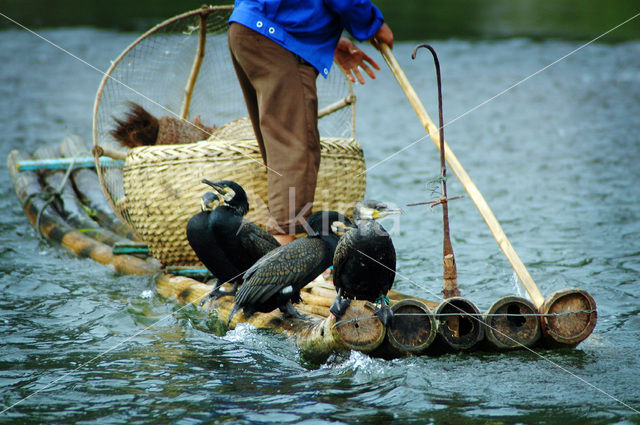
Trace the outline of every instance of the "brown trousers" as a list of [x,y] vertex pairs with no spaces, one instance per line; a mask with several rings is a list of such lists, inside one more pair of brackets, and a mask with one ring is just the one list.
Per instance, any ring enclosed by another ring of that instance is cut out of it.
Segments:
[[262,156],[267,168],[269,210],[272,218],[267,225],[270,231],[277,234],[293,234],[303,230],[301,219],[306,219],[311,212],[320,161],[320,142],[317,124],[318,104],[316,86],[317,71],[314,67],[268,38],[240,24],[232,23],[229,30],[229,47],[233,63],[245,100]]

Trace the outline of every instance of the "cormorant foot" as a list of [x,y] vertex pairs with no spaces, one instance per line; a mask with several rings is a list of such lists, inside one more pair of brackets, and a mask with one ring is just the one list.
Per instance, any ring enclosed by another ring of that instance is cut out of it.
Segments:
[[236,304],[235,303],[232,309],[229,314],[227,321],[227,328],[229,327],[232,320],[235,315],[238,311],[242,309],[242,308],[240,305]]
[[199,306],[203,306],[206,302],[210,300],[214,301],[222,297],[227,296],[235,296],[235,291],[224,291],[217,289],[213,289],[209,294],[200,301]]
[[214,288],[202,302],[203,303],[207,300],[211,299],[215,301],[216,300],[222,297],[226,296],[230,296],[235,297],[238,288],[238,284],[233,284],[232,288],[228,291],[224,291],[220,289],[220,285],[214,287]]
[[339,294],[334,301],[330,308],[330,312],[338,319],[339,319],[343,316],[350,304],[351,300],[347,298],[342,298]]
[[381,307],[376,307],[374,311],[374,315],[378,318],[385,327],[391,324],[393,320],[394,315],[390,307],[384,303],[383,303]]
[[309,318],[303,315],[297,311],[293,305],[289,302],[283,306],[279,308],[282,313],[284,318],[297,318],[303,320],[310,320]]
[[210,297],[211,297],[215,300],[216,300],[222,297],[227,296],[235,297],[237,290],[238,289],[233,289],[229,291],[227,291],[215,290],[210,293]]

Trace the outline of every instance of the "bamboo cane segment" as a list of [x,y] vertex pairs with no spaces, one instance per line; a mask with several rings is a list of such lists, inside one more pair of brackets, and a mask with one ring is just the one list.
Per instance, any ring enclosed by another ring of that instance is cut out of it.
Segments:
[[[482,195],[446,142],[444,140],[445,157],[448,164],[469,195],[488,226],[496,241],[510,263],[521,283],[531,298],[536,307],[540,308],[544,302],[544,297],[508,239],[497,219]],[[415,111],[428,134],[436,146],[440,150],[440,141],[438,128],[432,121],[423,105],[391,51],[387,44],[381,44],[381,51],[385,60]]]
[[[98,223],[104,227],[127,239],[134,240],[139,240],[135,234],[120,220],[117,217],[105,197],[97,174],[94,170],[87,168],[82,168],[76,169],[74,164],[74,169],[71,174],[73,185],[82,203],[86,205],[96,214]],[[90,148],[81,137],[74,135],[63,138],[60,147],[60,151],[65,160],[72,161],[79,157],[89,154]],[[95,162],[91,157],[91,167],[95,169]]]
[[196,54],[189,78],[185,90],[185,96],[183,102],[181,114],[181,119],[185,121],[188,116],[193,92],[204,57],[205,52],[207,28],[206,23],[206,19],[208,15],[207,6],[203,6],[203,13],[200,14],[200,24],[198,45]]
[[[60,212],[70,226],[84,232],[88,236],[100,242],[108,245],[112,245],[117,242],[124,242],[125,239],[109,230],[102,227],[91,218],[87,212],[85,207],[78,198],[76,192],[64,171],[60,170],[42,171],[41,177],[48,186],[53,190],[59,191],[60,198],[60,202],[56,204]],[[58,153],[53,146],[42,146],[35,151],[34,156],[37,159],[50,158],[55,158],[59,157]]]
[[319,119],[330,114],[350,105],[355,103],[356,99],[355,95],[350,94],[344,98],[334,103],[329,105],[322,109],[318,111],[318,117]]
[[[537,343],[541,336],[541,331],[540,318],[535,316],[536,310],[533,304],[525,298],[510,295],[501,298],[494,302],[488,310],[484,318],[486,339],[491,345],[499,350],[508,350],[517,349],[523,347],[532,347]],[[501,314],[509,314],[506,316],[498,316]]]
[[[315,281],[305,287],[301,293],[304,297],[305,291],[312,295],[313,295],[326,299],[323,301],[326,305],[330,306],[335,299],[336,295],[336,289],[330,281]],[[428,308],[433,309],[439,305],[439,302],[424,299],[408,295],[391,289],[387,294],[390,299],[391,305],[403,300],[410,299],[422,302],[428,306]]]
[[47,202],[38,196],[43,191],[35,172],[28,171],[24,172],[19,172],[16,165],[20,160],[29,159],[27,155],[14,149],[10,154],[7,161],[9,170],[14,183],[16,193],[31,224],[47,239],[63,246],[78,256],[91,258],[99,263],[112,266],[116,272],[124,274],[151,274],[158,271],[158,267],[133,256],[125,255],[113,255],[111,247],[88,237],[72,228],[51,208],[45,208]]

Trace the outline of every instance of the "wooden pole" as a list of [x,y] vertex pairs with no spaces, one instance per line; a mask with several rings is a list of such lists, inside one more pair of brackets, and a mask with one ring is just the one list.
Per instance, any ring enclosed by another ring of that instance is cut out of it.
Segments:
[[544,302],[544,298],[536,284],[514,249],[495,216],[482,195],[462,166],[453,152],[445,141],[440,141],[438,128],[431,119],[416,93],[387,45],[381,43],[381,51],[384,58],[427,132],[439,150],[441,143],[445,151],[445,157],[448,164],[469,195],[488,226],[495,239],[511,265],[523,286],[528,293],[536,307],[540,308]]
[[444,143],[444,126],[442,102],[441,77],[439,61],[435,51],[430,45],[424,44],[416,47],[412,54],[412,59],[415,59],[417,51],[420,47],[425,47],[431,52],[433,57],[436,71],[438,95],[439,129],[439,133],[438,137],[440,144],[439,148],[440,152],[441,192],[441,197],[438,203],[442,206],[443,220],[443,288],[442,292],[445,299],[455,297],[459,297],[460,293],[457,280],[457,269],[454,254],[450,237],[450,231],[448,211],[448,199],[446,181],[446,167]]

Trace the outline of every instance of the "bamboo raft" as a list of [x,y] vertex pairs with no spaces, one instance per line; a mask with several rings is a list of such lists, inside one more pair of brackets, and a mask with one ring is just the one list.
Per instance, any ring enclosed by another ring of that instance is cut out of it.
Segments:
[[[339,322],[328,312],[335,295],[333,285],[321,277],[301,291],[302,302],[295,306],[309,319],[283,318],[280,312],[258,313],[246,320],[240,313],[230,323],[230,330],[243,321],[259,329],[268,329],[287,335],[297,344],[303,357],[317,363],[323,363],[330,354],[357,350],[374,356],[393,358],[408,355],[429,355],[468,350],[509,350],[539,347],[574,347],[590,335],[595,326],[597,317],[595,302],[587,292],[579,290],[564,290],[549,295],[542,306],[537,306],[525,298],[509,296],[497,301],[483,314],[473,303],[461,297],[452,297],[439,302],[422,299],[393,291],[388,294],[395,317],[393,323],[386,329],[373,314],[373,305],[355,300]],[[71,136],[63,140],[59,149],[43,148],[34,155],[39,161],[24,152],[13,150],[7,160],[17,196],[31,224],[48,241],[61,245],[78,256],[90,258],[122,274],[155,275],[156,291],[165,298],[193,304],[206,310],[224,326],[233,305],[232,297],[223,297],[215,301],[206,298],[213,285],[186,275],[188,270],[164,269],[154,258],[135,253],[141,244],[134,234],[117,218],[104,197],[96,172],[80,159],[89,156],[89,148],[80,138]],[[128,253],[120,253],[115,249],[122,246],[133,247]]]

